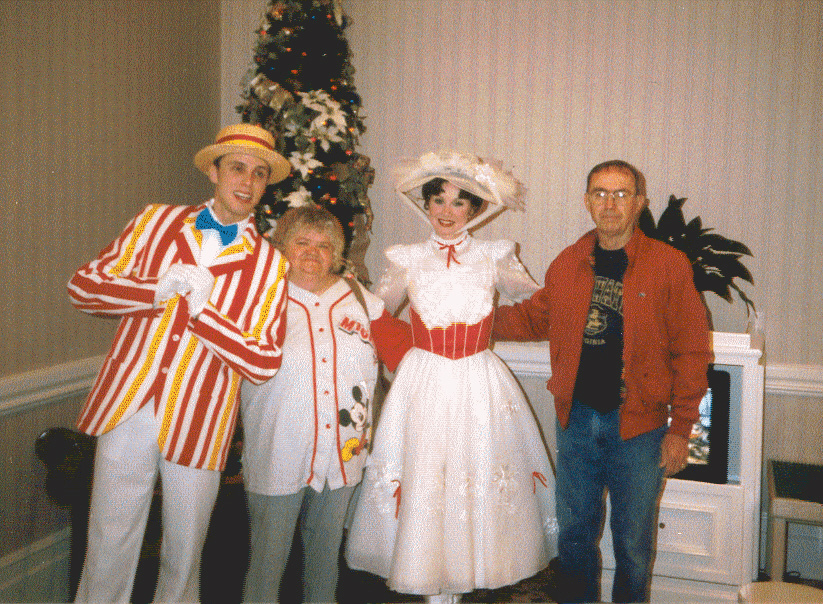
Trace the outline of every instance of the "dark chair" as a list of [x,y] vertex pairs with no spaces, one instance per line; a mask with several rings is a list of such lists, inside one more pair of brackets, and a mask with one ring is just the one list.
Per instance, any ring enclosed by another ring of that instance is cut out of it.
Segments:
[[[249,536],[248,516],[240,471],[240,455],[242,432],[238,430],[226,467],[204,547],[201,571],[201,602],[227,604],[241,601],[243,580],[248,564]],[[35,441],[35,453],[47,468],[46,491],[58,506],[69,508],[71,516],[71,550],[69,566],[69,585],[72,596],[76,595],[86,551],[91,489],[96,443],[95,438],[67,428],[51,428],[42,433]],[[131,600],[136,604],[151,602],[157,578],[161,537],[161,508],[159,487],[155,492],[146,529]]]
[[46,489],[49,496],[59,506],[69,508],[71,516],[71,552],[69,566],[69,581],[70,593],[74,595],[78,586],[86,548],[89,504],[96,441],[93,437],[65,428],[51,428],[42,433],[35,441],[35,453],[47,468]]

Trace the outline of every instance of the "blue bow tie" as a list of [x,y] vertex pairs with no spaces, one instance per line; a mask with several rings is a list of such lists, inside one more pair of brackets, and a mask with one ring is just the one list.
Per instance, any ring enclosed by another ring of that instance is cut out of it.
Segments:
[[211,229],[217,231],[221,239],[222,245],[225,246],[232,242],[236,238],[238,231],[238,225],[236,224],[225,226],[216,221],[213,217],[209,209],[205,207],[199,214],[194,225],[201,231]]

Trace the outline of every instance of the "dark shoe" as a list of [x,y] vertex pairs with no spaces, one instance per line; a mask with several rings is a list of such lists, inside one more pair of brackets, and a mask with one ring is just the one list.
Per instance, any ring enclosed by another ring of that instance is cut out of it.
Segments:
[[582,577],[565,572],[561,568],[559,558],[555,557],[550,561],[548,569],[547,593],[552,602],[563,603],[583,602],[583,596],[585,592],[585,585]]

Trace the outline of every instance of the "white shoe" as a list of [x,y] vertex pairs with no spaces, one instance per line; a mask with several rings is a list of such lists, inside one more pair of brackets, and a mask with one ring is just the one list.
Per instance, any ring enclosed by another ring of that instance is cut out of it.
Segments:
[[441,593],[435,595],[425,596],[425,602],[428,604],[460,604],[462,597],[461,593],[456,594]]

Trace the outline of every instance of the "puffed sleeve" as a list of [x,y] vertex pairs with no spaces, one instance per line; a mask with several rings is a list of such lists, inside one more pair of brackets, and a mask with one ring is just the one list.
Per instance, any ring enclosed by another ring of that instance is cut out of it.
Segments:
[[539,287],[516,256],[514,241],[500,240],[495,243],[495,252],[497,271],[497,288],[502,296],[513,302],[519,302],[531,296]]
[[409,255],[403,252],[407,246],[393,246],[386,250],[386,254],[389,264],[381,276],[373,292],[384,301],[387,310],[391,315],[395,314],[406,298],[408,282],[408,272],[407,263],[403,260]]

